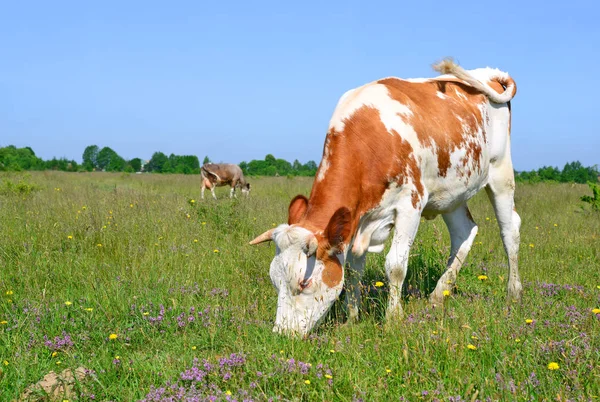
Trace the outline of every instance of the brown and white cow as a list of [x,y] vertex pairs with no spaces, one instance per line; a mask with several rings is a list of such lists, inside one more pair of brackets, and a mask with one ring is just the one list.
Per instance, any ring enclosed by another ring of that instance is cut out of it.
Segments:
[[208,163],[201,167],[202,184],[201,191],[201,198],[204,199],[204,192],[206,188],[210,189],[214,199],[216,199],[214,188],[216,187],[230,185],[230,198],[235,196],[237,198],[235,191],[235,187],[240,187],[242,192],[246,196],[248,196],[250,189],[250,184],[245,179],[242,170],[238,165],[232,164],[224,164]]
[[510,149],[511,100],[516,92],[515,82],[507,73],[488,68],[466,71],[448,59],[433,67],[444,75],[429,79],[413,79],[385,78],[352,90],[343,95],[334,111],[324,145],[323,156],[309,198],[299,195],[290,202],[288,222],[266,232],[254,239],[250,244],[273,240],[276,246],[276,254],[270,266],[270,277],[279,295],[274,331],[306,334],[323,318],[342,290],[346,266],[353,271],[348,277],[346,301],[351,321],[357,317],[360,304],[359,280],[363,270],[367,251],[381,252],[389,235],[393,230],[394,236],[385,264],[390,290],[387,320],[402,315],[401,290],[406,275],[410,249],[422,216],[431,219],[441,213],[451,235],[451,253],[446,270],[429,299],[434,304],[441,303],[444,293],[451,290],[477,233],[477,227],[467,207],[467,201],[484,187],[494,208],[509,261],[508,297],[514,300],[520,299],[522,288],[517,266],[520,220],[514,205],[515,184]]

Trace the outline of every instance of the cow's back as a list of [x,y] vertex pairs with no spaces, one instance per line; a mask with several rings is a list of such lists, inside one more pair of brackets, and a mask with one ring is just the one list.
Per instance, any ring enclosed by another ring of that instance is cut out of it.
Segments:
[[[491,105],[486,96],[456,79],[403,80],[396,78],[386,78],[347,92],[340,100],[331,120],[315,185],[341,187],[336,183],[351,180],[343,177],[351,172],[359,187],[344,186],[345,191],[354,192],[363,212],[376,207],[389,187],[413,186],[412,197],[416,206],[421,202],[427,202],[426,209],[437,213],[449,210],[472,196],[486,184],[492,148],[489,144],[498,144],[496,154],[502,154],[506,149],[508,107],[504,105]],[[312,194],[317,195],[323,193],[313,188]]]

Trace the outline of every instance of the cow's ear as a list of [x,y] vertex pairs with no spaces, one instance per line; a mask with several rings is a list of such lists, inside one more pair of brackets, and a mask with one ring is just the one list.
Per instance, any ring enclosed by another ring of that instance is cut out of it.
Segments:
[[326,228],[324,233],[331,247],[337,252],[341,252],[343,244],[347,242],[349,238],[351,229],[351,213],[349,209],[345,207],[340,207],[332,216]]
[[291,202],[289,206],[289,211],[288,224],[291,225],[299,222],[305,213],[308,205],[308,199],[303,195],[297,195]]

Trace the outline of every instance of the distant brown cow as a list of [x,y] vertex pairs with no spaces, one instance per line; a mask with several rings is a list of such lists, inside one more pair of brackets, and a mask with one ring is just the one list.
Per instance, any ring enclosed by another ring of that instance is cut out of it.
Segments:
[[218,164],[210,163],[202,166],[201,171],[202,179],[201,198],[204,199],[204,192],[206,188],[211,190],[213,198],[216,199],[214,188],[219,186],[231,185],[230,197],[237,197],[235,193],[235,188],[240,186],[242,193],[246,196],[248,196],[250,189],[250,184],[246,182],[242,171],[240,167],[234,164]]

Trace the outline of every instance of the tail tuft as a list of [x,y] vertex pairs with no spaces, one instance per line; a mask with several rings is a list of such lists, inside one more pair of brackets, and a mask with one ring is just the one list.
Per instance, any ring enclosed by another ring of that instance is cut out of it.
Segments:
[[458,66],[451,57],[448,57],[432,65],[433,69],[441,74],[453,74],[453,73]]
[[498,93],[485,82],[477,78],[471,73],[460,66],[451,58],[447,57],[441,61],[432,65],[434,70],[442,74],[450,74],[465,82],[487,96],[491,102],[501,104],[508,102],[516,95],[516,85],[513,79],[506,73],[496,70],[490,70],[491,74],[484,81],[495,81],[501,84],[505,89],[503,93]]

